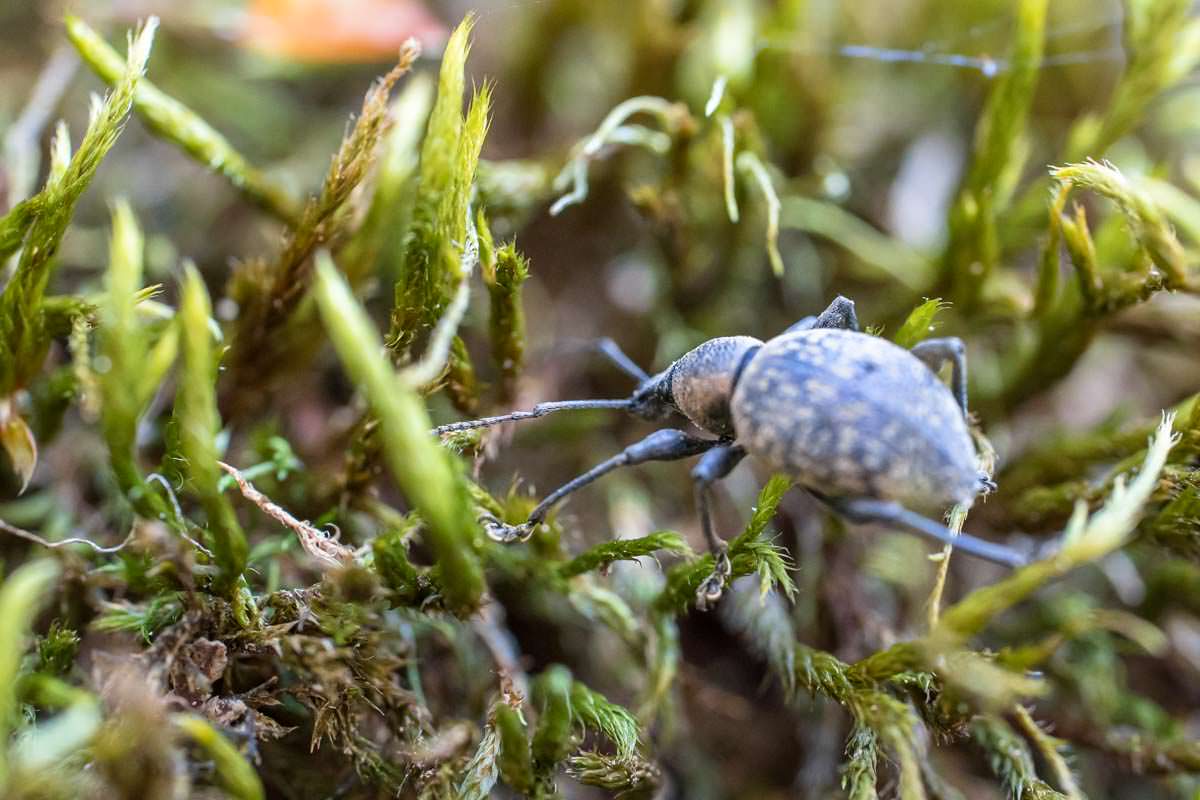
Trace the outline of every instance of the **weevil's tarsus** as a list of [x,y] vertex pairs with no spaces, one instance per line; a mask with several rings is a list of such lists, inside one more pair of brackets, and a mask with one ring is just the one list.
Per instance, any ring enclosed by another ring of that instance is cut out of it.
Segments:
[[967,534],[956,535],[943,525],[903,507],[898,503],[867,498],[831,498],[812,492],[817,497],[850,521],[861,523],[884,523],[898,526],[944,544],[952,544],[956,550],[1011,568],[1019,568],[1029,563],[1029,558],[1011,548],[976,538]]
[[963,412],[964,416],[968,415],[967,393],[966,352],[965,344],[959,337],[944,337],[925,340],[912,347],[910,351],[913,355],[928,365],[935,374],[939,372],[946,361],[950,361],[952,366],[951,383],[955,398]]
[[652,433],[644,439],[627,447],[620,453],[604,461],[566,483],[544,498],[531,513],[527,521],[519,525],[506,525],[495,518],[482,520],[489,536],[498,541],[517,541],[527,539],[535,528],[543,522],[553,507],[568,496],[616,469],[652,461],[673,461],[697,455],[721,444],[720,440],[708,439],[692,436],[676,429],[662,429]]
[[509,422],[513,422],[539,418],[555,412],[567,410],[602,409],[628,410],[632,402],[628,399],[611,399],[609,400],[575,400],[540,403],[530,410],[513,412],[508,414],[471,420],[466,420],[435,427],[431,432],[435,435],[440,435],[481,428],[491,427]]
[[725,584],[733,571],[725,542],[717,536],[711,518],[711,487],[717,481],[729,475],[746,455],[745,448],[736,444],[726,444],[710,450],[703,455],[691,472],[695,488],[695,502],[703,533],[707,544],[714,557],[715,565],[713,573],[705,579],[698,589],[696,599],[697,607],[703,610],[710,608],[721,596]]
[[478,520],[489,538],[501,544],[508,544],[526,541],[531,537],[536,525],[528,522],[517,525],[508,525],[490,513],[485,512],[479,516]]

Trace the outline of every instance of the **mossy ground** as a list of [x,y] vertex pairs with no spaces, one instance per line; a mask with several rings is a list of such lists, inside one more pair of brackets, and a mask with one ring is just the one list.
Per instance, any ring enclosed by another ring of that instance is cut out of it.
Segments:
[[[978,3],[643,2],[551,1],[485,5],[426,48],[397,43],[393,64],[304,64],[266,55],[224,4],[202,4],[142,25],[87,2],[63,22],[22,8],[0,11],[5,48],[0,269],[0,794],[7,798],[643,797],[1184,798],[1200,793],[1200,361],[1200,301],[1199,21],[1186,0]],[[597,356],[595,340],[610,335],[651,371],[709,336],[742,333],[768,338],[842,293],[872,332],[910,347],[935,331],[967,340],[981,464],[1000,488],[974,507],[949,510],[950,525],[1045,556],[1012,574],[889,531],[847,526],[790,484],[744,465],[722,484],[716,521],[729,542],[734,578],[715,611],[696,610],[696,590],[710,573],[682,464],[647,465],[588,487],[522,544],[491,542],[480,517],[520,523],[547,492],[649,430],[606,411],[563,413],[511,428],[432,437],[432,425],[555,399],[625,396],[630,381]]]

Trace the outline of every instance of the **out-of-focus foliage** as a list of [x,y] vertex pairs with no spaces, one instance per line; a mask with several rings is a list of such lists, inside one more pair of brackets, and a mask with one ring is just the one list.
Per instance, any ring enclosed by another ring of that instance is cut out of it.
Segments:
[[[0,15],[0,552],[0,795],[16,798],[591,798],[1185,798],[1200,792],[1200,325],[1199,21],[1189,0],[950,2],[931,0],[597,2],[542,0],[481,4],[345,1],[163,4],[161,24],[126,18],[123,4],[79,2],[64,21],[23,2]],[[715,610],[697,610],[697,591],[713,573],[682,464],[650,465],[591,485],[519,543],[494,542],[487,531],[522,522],[548,492],[648,432],[648,425],[596,410],[436,438],[431,425],[557,399],[627,396],[630,379],[594,357],[600,337],[612,337],[651,374],[701,340],[723,334],[773,336],[839,294],[853,297],[867,330],[909,348],[934,334],[965,339],[979,461],[1000,488],[947,523],[1038,556],[1010,575],[895,532],[850,525],[749,460],[721,484],[715,515],[733,573]]]

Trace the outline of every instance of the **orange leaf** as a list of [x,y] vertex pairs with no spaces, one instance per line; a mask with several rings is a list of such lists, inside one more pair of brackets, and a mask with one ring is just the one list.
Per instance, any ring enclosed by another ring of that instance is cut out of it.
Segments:
[[392,59],[404,42],[413,37],[432,50],[445,42],[447,29],[417,0],[251,0],[240,37],[247,47],[267,55],[302,62],[369,62]]

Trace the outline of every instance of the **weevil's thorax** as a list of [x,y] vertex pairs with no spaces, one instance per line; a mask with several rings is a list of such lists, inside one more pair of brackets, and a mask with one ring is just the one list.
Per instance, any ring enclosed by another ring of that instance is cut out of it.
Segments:
[[697,426],[717,436],[730,437],[734,435],[730,404],[734,388],[743,367],[763,344],[760,340],[747,336],[716,338],[703,343],[677,360],[669,370],[670,391],[674,406]]

